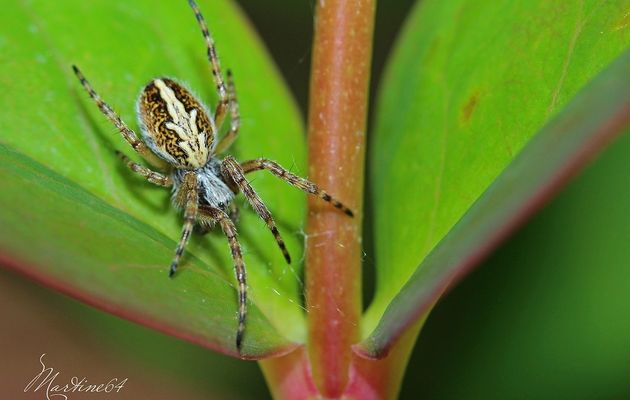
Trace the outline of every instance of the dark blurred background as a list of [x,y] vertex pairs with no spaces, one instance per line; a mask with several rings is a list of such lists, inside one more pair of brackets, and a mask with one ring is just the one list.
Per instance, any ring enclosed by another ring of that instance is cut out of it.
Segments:
[[[401,397],[433,399],[493,398],[554,399],[630,399],[630,255],[626,244],[630,235],[630,218],[625,210],[630,202],[630,178],[624,161],[630,153],[630,137],[623,137],[558,197],[444,299],[431,315],[411,359]],[[45,352],[48,364],[68,375],[81,373],[97,383],[113,377],[130,378],[117,399],[216,399],[261,399],[269,396],[256,363],[234,360],[105,314],[37,285],[4,269],[0,269],[0,313],[3,323],[0,333],[0,399],[7,393],[21,393],[28,380],[40,370],[38,359]],[[239,1],[241,6],[259,31],[304,113],[307,104],[314,0],[283,1]],[[372,95],[376,95],[383,68],[399,29],[414,2],[410,0],[381,1],[377,10]],[[370,237],[366,237],[366,300],[373,286]],[[86,396],[72,395],[73,399],[100,397],[93,394]],[[18,398],[44,398],[30,393]]]
[[[238,2],[257,29],[292,91],[304,115],[307,107],[313,21],[315,4],[315,0],[308,0],[286,1],[281,0],[263,1],[252,1],[240,0]],[[374,94],[388,55],[407,14],[416,1],[410,0],[390,0],[390,1],[378,3],[375,29],[372,83],[371,89]]]

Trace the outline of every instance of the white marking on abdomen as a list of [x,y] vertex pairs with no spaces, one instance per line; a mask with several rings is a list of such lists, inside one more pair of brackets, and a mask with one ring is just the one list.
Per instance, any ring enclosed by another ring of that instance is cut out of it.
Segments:
[[205,164],[208,159],[208,151],[206,143],[206,133],[199,133],[197,122],[196,120],[198,111],[194,108],[189,114],[182,103],[176,96],[173,90],[167,86],[163,80],[159,79],[154,79],[155,84],[159,90],[161,98],[165,103],[167,107],[167,111],[171,119],[170,121],[166,122],[165,127],[178,135],[181,140],[178,144],[181,149],[186,153],[187,160],[191,165],[199,167]]

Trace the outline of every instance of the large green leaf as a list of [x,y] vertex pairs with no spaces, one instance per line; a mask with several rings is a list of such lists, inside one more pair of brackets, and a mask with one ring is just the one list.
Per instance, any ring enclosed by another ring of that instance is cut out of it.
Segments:
[[582,165],[598,150],[630,124],[630,82],[627,78],[630,68],[630,51],[626,51],[615,63],[578,94],[562,113],[533,138],[516,158],[471,207],[438,245],[432,250],[388,307],[377,327],[364,344],[370,355],[376,355],[387,350],[395,338],[403,332],[407,326],[426,312],[446,288],[476,265],[492,248],[545,201]]
[[[134,103],[142,85],[158,75],[182,78],[211,106],[216,99],[199,29],[186,0],[159,4],[147,0],[132,2],[103,0],[86,2],[10,1],[0,16],[0,76],[2,91],[0,102],[4,111],[0,117],[1,177],[4,182],[0,215],[0,250],[6,263],[85,300],[118,313],[228,352],[233,352],[237,302],[230,253],[225,239],[219,232],[193,239],[182,267],[173,280],[167,279],[167,269],[181,230],[181,216],[169,207],[169,191],[150,185],[128,171],[114,156],[114,148],[138,158],[85,94],[69,67],[77,63],[102,97],[118,111],[126,122],[135,128]],[[304,173],[304,147],[300,117],[286,89],[248,24],[228,1],[200,1],[200,5],[214,35],[223,67],[230,67],[234,72],[242,115],[241,135],[233,152],[240,159],[269,156],[299,173]],[[264,224],[246,207],[238,226],[248,268],[252,315],[247,327],[245,354],[255,358],[281,350],[293,342],[303,340],[304,330],[300,298],[299,266],[287,266]],[[272,177],[260,172],[252,182],[276,217],[295,261],[301,259],[301,221],[305,210],[303,195]]]
[[630,279],[630,212],[630,175],[628,171],[630,148],[630,128],[555,199],[467,279],[455,288],[432,311],[410,363],[408,376],[414,376],[413,383],[403,387],[401,398],[460,399],[626,399],[630,398]]
[[[414,274],[422,273],[418,266],[529,141],[583,86],[625,49],[630,41],[627,19],[628,3],[623,1],[518,2],[506,1],[483,2],[464,0],[446,2],[427,0],[419,5],[408,23],[388,71],[381,95],[372,155],[377,281],[377,292],[365,318],[364,333],[365,338],[378,326],[387,329],[365,343],[368,353],[379,354],[402,327],[393,327],[381,318],[393,299]],[[567,165],[555,161],[556,153],[541,153],[518,167],[520,172],[545,161],[537,173],[556,174]],[[567,142],[563,151],[578,151],[588,138],[567,128],[555,127],[547,139],[554,144],[553,136],[563,131],[572,133],[574,142]],[[516,186],[539,190],[547,181],[528,181],[541,177],[532,173]],[[593,101],[605,101],[604,106],[598,104],[596,119],[603,116],[612,100],[599,93]],[[434,292],[429,302],[434,302],[445,284],[435,279],[425,290]],[[629,67],[625,64],[616,72],[616,79],[623,78]],[[435,270],[453,267],[443,258]],[[425,297],[415,308],[416,313],[428,305]],[[466,223],[491,223],[482,217]],[[494,219],[494,229],[501,229],[501,221]],[[479,239],[477,251],[488,243]],[[477,240],[459,235],[458,240]],[[415,305],[408,303],[404,306],[410,311]],[[596,122],[586,117],[585,123]],[[464,254],[449,254],[450,258]]]

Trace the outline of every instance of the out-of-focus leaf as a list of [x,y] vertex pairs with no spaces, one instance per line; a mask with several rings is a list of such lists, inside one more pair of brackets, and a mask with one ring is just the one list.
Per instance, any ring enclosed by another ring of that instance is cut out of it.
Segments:
[[[577,117],[576,110],[581,109],[584,125],[570,129],[559,122],[545,128],[527,156],[503,175],[503,182],[513,180],[511,193],[478,201],[481,195],[521,151],[524,145],[591,79],[626,48],[630,41],[626,7],[623,1],[515,2],[510,1],[480,2],[465,0],[445,2],[428,0],[421,3],[412,16],[392,61],[380,97],[375,138],[372,145],[372,188],[374,196],[377,292],[364,320],[364,337],[372,335],[363,345],[363,351],[372,355],[380,354],[412,319],[428,309],[453,275],[455,259],[473,261],[463,254],[464,248],[479,254],[506,221],[500,218],[514,218],[518,203],[529,204],[524,197],[540,191],[581,152],[591,139],[598,140],[598,131],[613,115],[609,107],[617,111],[624,94],[619,87],[610,87],[615,96],[594,89],[561,118],[567,123]],[[458,245],[458,251],[446,254],[446,244],[435,247],[476,201],[476,210],[483,206],[493,208],[481,214],[467,216],[452,233],[448,246]],[[620,86],[629,73],[627,59],[600,81],[616,80]],[[465,237],[464,232],[479,234],[483,231],[490,237]],[[501,186],[495,185],[488,196],[496,196]],[[407,283],[407,287],[393,305],[389,305]],[[383,317],[386,307],[399,310]],[[564,131],[569,137],[556,137]]]
[[600,75],[571,102],[568,107],[533,139],[426,258],[387,309],[377,328],[364,344],[371,354],[377,354],[387,348],[395,337],[401,334],[405,327],[429,309],[439,296],[453,280],[465,274],[520,222],[534,211],[598,150],[630,123],[630,82],[627,78],[630,71],[630,51],[627,51],[609,68]]
[[[69,66],[76,63],[97,90],[131,127],[136,128],[134,103],[141,87],[151,79],[163,75],[183,80],[211,106],[217,101],[201,33],[186,0],[161,4],[148,1],[72,1],[56,2],[11,0],[0,15],[0,105],[1,176],[5,186],[2,196],[0,252],[6,262],[41,280],[109,310],[225,351],[233,352],[237,302],[233,269],[227,242],[220,232],[193,239],[181,269],[173,280],[167,279],[167,270],[181,231],[182,217],[169,207],[169,192],[145,182],[122,166],[113,153],[115,148],[139,159],[86,95]],[[199,1],[214,36],[224,69],[228,66],[234,72],[242,118],[241,133],[232,153],[241,159],[269,156],[299,173],[304,171],[304,149],[300,117],[287,91],[248,24],[227,1]],[[299,268],[286,265],[264,223],[248,209],[243,209],[238,227],[248,269],[252,315],[246,331],[245,354],[254,358],[282,350],[292,342],[303,340],[304,330],[300,300]],[[302,250],[299,235],[304,209],[304,195],[262,171],[251,180],[276,217],[295,260],[299,260]]]
[[502,399],[515,398],[538,399],[630,399],[630,312],[630,248],[627,243],[630,236],[630,175],[628,171],[630,148],[630,128],[555,199],[443,300],[432,311],[411,361],[408,374],[415,377],[412,385],[403,386],[402,398],[461,399]]

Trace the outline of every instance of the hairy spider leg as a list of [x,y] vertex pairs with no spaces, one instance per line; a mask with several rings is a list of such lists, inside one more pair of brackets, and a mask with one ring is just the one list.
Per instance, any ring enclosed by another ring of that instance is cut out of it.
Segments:
[[211,67],[213,77],[219,97],[219,101],[216,107],[214,118],[215,124],[218,130],[221,126],[228,107],[229,97],[221,72],[219,60],[216,51],[215,45],[204,18],[202,15],[200,10],[194,0],[189,0],[189,4],[193,11],[203,34],[207,47],[207,54]]
[[253,188],[245,178],[243,170],[238,162],[232,156],[228,156],[221,162],[221,171],[227,179],[233,181],[243,193],[256,213],[264,220],[276,241],[285,258],[286,262],[290,264],[291,259],[284,241],[281,236],[269,211]]
[[125,140],[131,145],[133,149],[152,165],[158,168],[163,169],[167,167],[165,162],[159,158],[147,147],[145,143],[138,139],[138,138],[134,131],[128,127],[109,105],[102,100],[78,68],[78,67],[72,64],[72,69],[82,85],[96,104],[100,110],[116,127],[120,132]]
[[240,123],[239,105],[237,100],[235,87],[231,70],[227,69],[227,75],[228,95],[230,114],[230,129],[226,135],[222,138],[218,144],[215,153],[221,153],[229,148],[237,137],[239,131]]
[[171,264],[169,272],[169,276],[172,277],[176,271],[181,257],[191,235],[195,221],[197,217],[199,197],[198,196],[197,179],[195,173],[191,171],[185,174],[182,184],[177,193],[175,201],[179,204],[184,206],[184,224],[182,230],[181,237],[176,249],[175,255]]
[[237,232],[234,224],[230,217],[222,210],[205,205],[199,206],[199,215],[200,219],[210,219],[205,223],[208,224],[217,221],[220,225],[228,241],[233,259],[236,276],[238,283],[238,300],[239,304],[238,315],[238,325],[236,337],[236,346],[240,353],[245,327],[245,323],[247,311],[247,297],[246,270],[242,255],[241,246],[237,237]]
[[293,186],[305,192],[319,197],[352,218],[354,215],[353,211],[325,191],[321,189],[314,183],[291,173],[274,161],[262,158],[259,159],[251,160],[244,162],[240,164],[245,174],[255,171],[262,170],[267,170],[276,176]]
[[123,162],[127,165],[129,169],[143,177],[148,181],[156,185],[165,187],[169,187],[173,185],[173,181],[171,177],[162,174],[152,170],[133,161],[128,157],[120,151],[116,151],[116,154],[122,162]]

